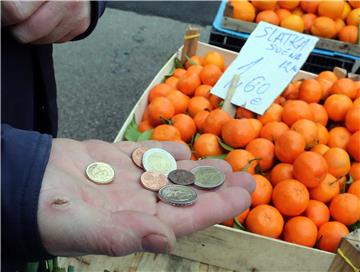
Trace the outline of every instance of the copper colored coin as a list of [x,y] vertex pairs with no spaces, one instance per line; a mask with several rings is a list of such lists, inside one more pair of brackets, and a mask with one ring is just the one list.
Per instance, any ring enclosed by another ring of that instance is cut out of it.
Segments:
[[143,156],[143,154],[149,149],[145,147],[139,147],[135,149],[132,154],[132,159],[135,164],[136,165],[140,168],[143,168],[142,160]]
[[146,189],[157,192],[158,191],[164,186],[168,184],[168,180],[166,176],[160,173],[152,172],[144,172],[141,176],[140,181],[141,179],[141,183]]

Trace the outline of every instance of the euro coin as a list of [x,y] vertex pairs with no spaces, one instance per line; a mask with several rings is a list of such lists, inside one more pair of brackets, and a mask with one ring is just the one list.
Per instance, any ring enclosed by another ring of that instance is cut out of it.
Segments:
[[158,195],[159,199],[168,204],[176,206],[186,206],[193,205],[197,200],[197,194],[195,190],[188,186],[170,184],[163,187],[159,190]]
[[166,176],[172,171],[178,168],[175,160],[173,156],[168,152],[162,149],[158,148],[151,148],[144,153],[142,162],[145,170],[151,172],[155,172],[160,173]]
[[142,161],[144,153],[149,149],[145,147],[137,147],[132,153],[132,159],[135,164],[136,165],[140,168],[143,168]]
[[93,182],[97,184],[107,184],[112,182],[115,176],[115,174],[114,170],[109,164],[102,162],[94,162],[90,164],[89,164],[86,169],[86,174],[89,179]]
[[168,178],[172,183],[180,185],[190,185],[194,183],[195,179],[195,178],[194,174],[189,171],[181,169],[171,171],[168,175]]
[[198,187],[205,189],[212,189],[218,187],[224,183],[225,179],[225,174],[217,168],[209,166],[199,166],[194,168],[190,171],[195,175],[195,180],[194,184]]
[[140,180],[143,187],[149,190],[157,192],[158,191],[164,186],[168,184],[168,180],[165,175],[159,173],[151,172],[144,172],[141,176]]

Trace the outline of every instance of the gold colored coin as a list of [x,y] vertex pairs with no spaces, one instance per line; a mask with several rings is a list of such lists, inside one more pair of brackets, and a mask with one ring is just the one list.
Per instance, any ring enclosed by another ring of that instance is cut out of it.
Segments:
[[166,176],[172,171],[178,168],[177,167],[176,161],[172,155],[168,152],[165,150],[158,148],[151,148],[144,153],[142,162],[143,164],[144,169],[149,172],[153,172],[160,173]]
[[93,182],[97,184],[108,184],[112,182],[115,176],[115,174],[114,170],[109,164],[101,162],[96,162],[89,164],[86,169],[86,174],[89,179]]

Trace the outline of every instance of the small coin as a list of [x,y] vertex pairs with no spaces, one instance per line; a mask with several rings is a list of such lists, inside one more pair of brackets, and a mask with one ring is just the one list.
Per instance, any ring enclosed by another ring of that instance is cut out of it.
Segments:
[[144,172],[141,176],[140,181],[141,179],[141,184],[147,189],[153,191],[159,191],[161,188],[169,183],[168,180],[165,175],[161,174],[162,173],[150,172]]
[[143,154],[149,149],[145,147],[137,147],[132,153],[132,159],[135,164],[136,165],[140,168],[143,168],[142,160],[143,158]]
[[151,148],[144,153],[142,162],[143,166],[146,171],[155,172],[163,174],[166,176],[172,171],[176,169],[177,165],[175,160],[173,156],[168,152],[162,149],[158,148]]
[[189,171],[181,169],[171,171],[168,175],[168,179],[173,183],[180,185],[189,185],[194,183],[195,179],[195,175]]
[[115,176],[115,174],[114,170],[109,164],[101,162],[96,162],[89,164],[86,169],[86,174],[89,179],[93,182],[97,184],[107,184],[112,182]]
[[186,206],[193,205],[197,200],[197,194],[195,190],[188,186],[170,184],[163,187],[159,190],[158,195],[158,196],[162,201],[171,205],[178,206]]
[[194,168],[190,171],[195,175],[195,185],[201,188],[206,189],[210,189],[215,188],[223,184],[225,180],[225,174],[221,171],[214,167],[208,166],[199,166]]

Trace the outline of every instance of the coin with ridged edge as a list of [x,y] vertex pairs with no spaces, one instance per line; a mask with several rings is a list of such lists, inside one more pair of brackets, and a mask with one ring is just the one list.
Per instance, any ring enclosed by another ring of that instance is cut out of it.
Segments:
[[209,166],[198,166],[194,168],[190,171],[195,175],[195,180],[194,184],[198,187],[205,189],[211,189],[216,188],[220,186],[224,183],[225,179],[225,174],[217,168]]
[[169,183],[168,180],[165,175],[161,174],[162,173],[150,172],[144,172],[141,176],[140,180],[143,187],[149,190],[157,192],[158,191],[164,186],[168,184]]
[[177,167],[176,161],[172,155],[168,152],[165,150],[158,148],[151,148],[144,153],[142,162],[145,170],[151,172],[155,172],[163,174],[166,176],[172,171],[178,168]]
[[138,167],[143,169],[142,159],[144,154],[148,149],[147,147],[137,147],[132,153],[132,159],[135,165],[139,166]]
[[159,199],[166,203],[167,203],[174,206],[189,206],[194,204],[197,200],[198,199],[196,191],[190,187],[189,186],[179,185],[170,184],[163,187],[159,190],[158,195]]
[[177,169],[172,171],[168,174],[168,178],[172,183],[180,185],[190,185],[194,183],[195,179],[195,178],[194,174],[189,171],[182,169]]
[[93,182],[97,184],[108,184],[112,182],[115,176],[115,173],[113,168],[109,164],[102,162],[93,162],[87,166],[86,171],[85,171],[88,178]]

